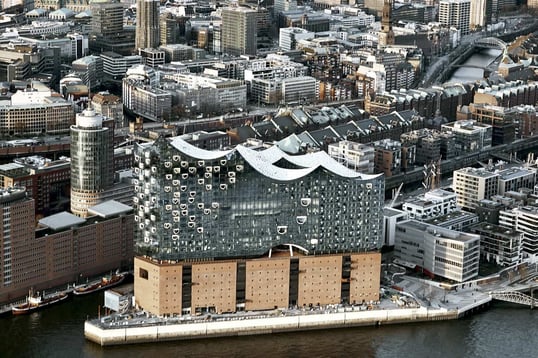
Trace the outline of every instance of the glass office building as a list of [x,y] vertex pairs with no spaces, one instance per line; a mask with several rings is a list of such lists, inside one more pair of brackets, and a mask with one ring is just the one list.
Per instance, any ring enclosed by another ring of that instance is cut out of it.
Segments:
[[108,127],[103,116],[90,109],[86,109],[76,116],[76,124],[72,126],[70,131],[71,143],[71,210],[73,214],[83,217],[88,216],[88,208],[98,204],[103,197],[103,193],[113,185],[114,179],[114,146],[113,128]]

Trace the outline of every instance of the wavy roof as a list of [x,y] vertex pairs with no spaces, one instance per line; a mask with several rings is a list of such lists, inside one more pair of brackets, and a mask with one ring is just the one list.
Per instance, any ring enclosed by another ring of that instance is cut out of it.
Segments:
[[181,152],[189,156],[197,159],[206,160],[213,160],[224,157],[233,152],[234,149],[222,151],[210,151],[202,149],[191,144],[187,142],[179,137],[174,137],[171,143],[173,146]]
[[[276,146],[260,151],[250,149],[242,145],[238,145],[233,149],[225,151],[208,151],[194,146],[178,137],[176,137],[172,140],[171,144],[182,153],[196,159],[205,160],[213,160],[227,156],[235,151],[253,168],[261,174],[274,180],[281,181],[292,181],[306,176],[320,167],[336,175],[347,178],[368,180],[381,176],[382,174],[371,175],[359,173],[348,168],[340,164],[333,159],[326,153],[322,151],[318,152],[292,156],[287,154]],[[299,169],[292,169],[284,168],[274,165],[277,161],[284,159],[301,168]]]

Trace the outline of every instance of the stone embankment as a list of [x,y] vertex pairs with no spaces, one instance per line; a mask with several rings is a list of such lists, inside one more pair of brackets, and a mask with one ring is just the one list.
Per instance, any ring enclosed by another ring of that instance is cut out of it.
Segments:
[[208,316],[205,320],[188,321],[169,318],[160,318],[158,322],[149,323],[144,321],[132,322],[128,320],[104,324],[102,318],[85,322],[85,337],[89,340],[103,346],[176,340],[195,339],[230,336],[253,335],[321,329],[366,326],[376,326],[390,324],[446,320],[455,319],[462,317],[473,311],[480,309],[488,305],[491,299],[487,296],[466,306],[455,309],[435,308],[437,309],[423,307],[415,308],[363,310],[359,311],[344,309],[328,311],[302,313],[289,315],[286,311],[252,316],[236,314],[218,318]]

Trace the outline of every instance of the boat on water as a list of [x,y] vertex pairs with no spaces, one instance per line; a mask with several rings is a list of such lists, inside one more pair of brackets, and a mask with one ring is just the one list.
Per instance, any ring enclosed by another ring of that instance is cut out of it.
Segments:
[[111,288],[120,284],[125,280],[125,274],[121,273],[119,274],[115,274],[109,277],[104,277],[97,281],[91,282],[86,284],[75,286],[73,289],[73,295],[84,295],[106,289]]
[[13,315],[19,315],[28,314],[41,309],[60,302],[66,300],[69,296],[67,292],[59,292],[52,294],[47,295],[36,293],[38,294],[34,294],[31,290],[27,297],[26,302],[16,305],[12,306],[11,310]]

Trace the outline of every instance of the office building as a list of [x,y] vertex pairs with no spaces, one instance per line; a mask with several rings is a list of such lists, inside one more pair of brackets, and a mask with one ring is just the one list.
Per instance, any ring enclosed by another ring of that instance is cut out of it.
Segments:
[[363,0],[364,6],[369,14],[375,15],[378,18],[382,17],[383,10],[384,6],[384,1],[382,0]]
[[522,189],[533,189],[536,183],[536,171],[530,168],[516,167],[512,167],[505,169],[501,170],[497,170],[499,175],[498,180],[498,195],[505,195],[509,192],[518,192]]
[[461,31],[461,35],[465,35],[469,33],[470,27],[471,0],[439,0],[439,22],[444,25],[449,27],[453,26]]
[[135,45],[135,49],[158,48],[160,39],[159,20],[160,14],[159,15],[160,0],[136,0],[137,14]]
[[331,8],[339,5],[343,3],[341,0],[314,0],[314,4],[316,8]]
[[380,173],[384,173],[385,176],[389,177],[393,175],[399,174],[401,172],[402,156],[402,150],[400,142],[389,139],[383,139],[372,143],[375,151],[374,163],[375,167],[375,172]]
[[279,28],[279,46],[281,50],[288,51],[295,50],[299,41],[304,39],[309,40],[315,38],[315,33],[306,30],[301,28],[293,27],[289,27],[285,28]]
[[470,30],[481,30],[485,29],[488,24],[491,24],[492,20],[492,8],[494,0],[471,0],[470,17]]
[[442,131],[454,134],[454,143],[456,155],[462,155],[467,153],[478,152],[484,149],[489,149],[492,145],[493,129],[492,125],[481,122],[476,122],[472,120],[462,120],[454,122],[448,123],[441,126]]
[[372,146],[345,140],[342,140],[328,145],[328,152],[329,156],[337,161],[337,162],[342,164],[355,171],[366,174],[374,174],[374,161],[375,151]]
[[160,82],[158,73],[151,67],[143,65],[137,65],[130,68],[127,72],[122,82],[122,98],[125,108],[133,114],[154,121],[162,121],[170,118],[171,111],[172,97],[171,93],[158,87]]
[[394,252],[394,257],[401,263],[409,267],[419,269],[425,274],[440,277],[458,282],[464,282],[478,276],[480,249],[480,235],[461,232],[447,229],[413,220],[408,220],[396,224],[396,232]]
[[66,62],[83,57],[88,54],[88,36],[77,33],[69,33],[64,36],[56,37],[58,36],[39,36],[27,37],[19,36],[20,39],[29,44],[35,44],[39,48],[47,48],[58,47],[60,50],[60,54],[61,60]]
[[[16,80],[23,80],[34,76],[38,77],[45,78],[52,84],[59,79],[60,73],[61,51],[61,47],[52,47],[48,48],[40,47],[34,43],[21,41],[15,44],[11,43],[4,43],[0,45],[0,81],[5,81],[10,82]],[[66,34],[62,33],[62,36]]]
[[176,44],[180,42],[180,40],[185,38],[185,25],[189,17],[185,16],[177,16],[169,12],[165,12],[160,15],[160,45],[167,45]]
[[509,108],[494,106],[483,103],[478,104],[472,103],[468,106],[472,119],[476,120],[476,122],[488,124],[492,126],[492,146],[511,143],[519,136],[521,132],[520,128],[524,128],[524,125],[518,126],[523,121],[519,121],[518,108],[525,108],[523,107]]
[[474,211],[481,200],[488,199],[497,194],[498,188],[498,182],[499,174],[487,170],[483,168],[475,169],[477,168],[468,167],[453,171],[453,188],[457,198],[457,205],[465,210]]
[[113,146],[113,139],[114,135],[113,128],[114,120],[105,121],[104,117],[88,109],[76,115],[76,124],[71,127],[71,213],[84,218],[88,215],[88,208],[97,204],[102,201],[104,191],[112,187],[114,179]]
[[142,64],[151,67],[156,68],[160,65],[165,65],[165,53],[162,49],[146,48],[138,48],[138,55],[141,56]]
[[120,54],[113,52],[104,52],[99,55],[103,60],[103,71],[107,78],[113,80],[117,81],[122,80],[126,73],[128,69],[133,66],[138,65],[142,63],[142,57],[139,55],[134,55],[124,56]]
[[533,135],[538,132],[538,117],[536,114],[536,108],[532,105],[522,105],[515,108],[517,114],[516,117],[517,118],[516,125],[516,138],[526,138]]
[[297,1],[295,0],[274,0],[274,5],[273,9],[275,17],[279,15],[278,14],[284,11],[297,10]]
[[485,222],[475,225],[470,228],[470,231],[481,236],[480,249],[480,255],[488,262],[493,262],[498,265],[507,267],[519,264],[522,259],[522,242],[524,234],[515,230]]
[[99,92],[92,97],[92,107],[96,113],[100,114],[105,117],[114,120],[115,123],[114,128],[120,128],[124,126],[123,104],[120,97],[114,95],[107,92]]
[[383,229],[384,245],[386,246],[393,247],[395,243],[395,238],[396,224],[400,222],[405,221],[409,219],[407,213],[401,210],[386,206],[383,211],[384,222]]
[[499,217],[499,225],[505,227],[509,228],[518,232],[523,233],[522,248],[522,252],[524,253],[524,257],[531,257],[536,259],[538,252],[538,237],[536,233],[538,232],[538,207],[536,206],[527,205],[511,209],[501,210]]
[[299,27],[311,32],[320,32],[329,31],[330,29],[329,22],[330,24],[330,18],[326,14],[318,12],[311,12],[305,13],[304,9],[285,11],[280,14],[278,24],[279,28],[286,27]]
[[424,221],[448,214],[456,210],[456,194],[447,190],[439,189],[435,189],[427,192],[421,197],[404,202],[401,209],[406,212],[410,219],[414,219],[420,221]]
[[190,73],[172,73],[161,73],[162,79],[169,79],[174,81],[175,85],[169,85],[165,88],[179,95],[179,99],[178,104],[192,113],[216,113],[234,110],[238,108],[245,108],[247,101],[247,85],[242,81],[202,74],[198,75]]
[[499,217],[500,211],[506,207],[502,203],[492,200],[485,199],[480,201],[479,201],[478,205],[475,209],[475,213],[479,216],[479,222],[485,222],[498,225],[499,223]]
[[72,62],[72,74],[80,78],[84,84],[88,87],[89,90],[100,87],[102,83],[103,75],[103,62],[100,56],[91,55],[83,57]]
[[92,0],[90,7],[92,16],[91,19],[91,33],[103,37],[114,37],[123,32],[123,13],[124,11],[123,4],[118,1],[102,0]]
[[[437,131],[428,129],[421,129],[405,133],[400,136],[401,145],[410,146],[414,146],[416,149],[415,160],[418,165],[428,165],[433,162],[437,162],[442,156],[441,147],[453,149],[454,139],[453,141],[453,136],[444,136]],[[449,141],[452,146],[443,146],[443,142],[447,141]]]
[[73,121],[75,116],[73,105],[61,97],[53,96],[51,90],[39,90],[35,88],[28,88],[18,91],[12,95],[10,100],[5,104],[0,104],[0,135],[5,136],[22,135],[26,136],[39,135],[45,133],[52,135],[70,132],[69,128]]
[[207,151],[193,146],[177,137],[170,140],[160,137],[154,143],[136,146],[134,171],[136,231],[135,288],[136,304],[146,310],[159,315],[208,312],[231,312],[282,307],[366,301],[378,298],[380,255],[376,252],[382,244],[384,181],[382,176],[360,174],[338,164],[323,152],[290,157],[276,147],[257,151],[241,145],[227,151]]
[[477,214],[461,210],[457,210],[441,216],[439,216],[434,218],[426,221],[425,223],[452,230],[461,231],[468,231],[467,229],[471,226],[476,224],[479,222],[479,218]]
[[256,55],[257,51],[257,11],[252,9],[241,7],[227,7],[222,9],[221,41],[222,53],[234,56],[245,55]]

